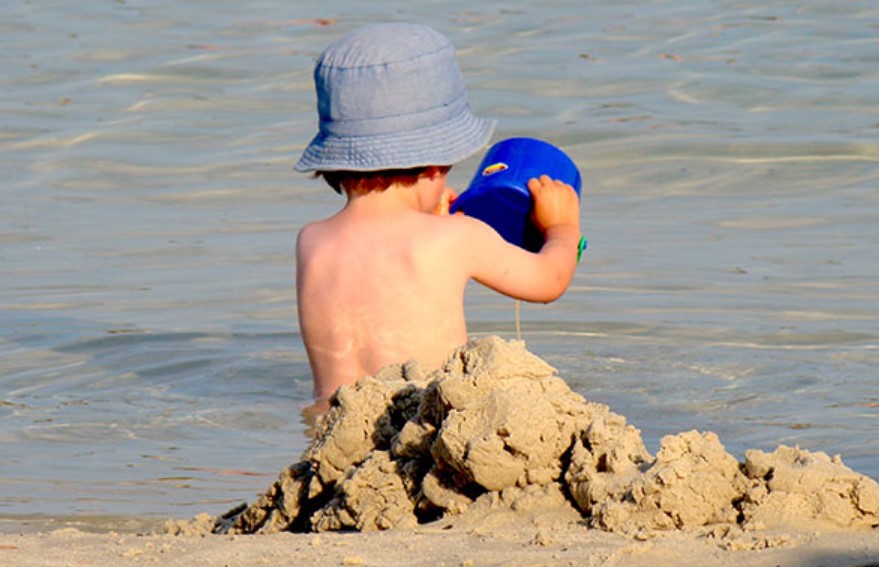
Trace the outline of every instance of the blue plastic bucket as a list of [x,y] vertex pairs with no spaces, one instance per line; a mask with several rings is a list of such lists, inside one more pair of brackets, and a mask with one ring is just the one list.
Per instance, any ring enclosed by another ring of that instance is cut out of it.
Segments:
[[581,187],[581,176],[575,164],[563,151],[551,144],[537,139],[527,138],[512,138],[498,142],[489,149],[467,188],[451,206],[450,213],[461,211],[465,214],[479,219],[490,225],[507,241],[531,251],[538,251],[543,245],[543,236],[530,220],[532,200],[527,184],[528,180],[545,174],[569,184],[574,188],[579,198]]

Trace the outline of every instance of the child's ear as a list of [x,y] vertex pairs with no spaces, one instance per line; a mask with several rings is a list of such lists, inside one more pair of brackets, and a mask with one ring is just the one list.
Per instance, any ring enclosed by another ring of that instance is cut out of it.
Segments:
[[439,175],[439,169],[435,166],[428,166],[424,171],[422,175],[428,179],[432,180],[436,179]]
[[443,177],[448,174],[448,173],[451,168],[450,166],[428,166],[424,172],[424,175],[430,179],[433,180]]

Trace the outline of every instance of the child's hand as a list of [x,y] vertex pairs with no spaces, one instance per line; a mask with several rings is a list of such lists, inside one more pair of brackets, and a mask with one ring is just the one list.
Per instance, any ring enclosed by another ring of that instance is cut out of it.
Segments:
[[571,186],[563,182],[551,179],[548,175],[543,175],[539,178],[529,179],[528,186],[534,201],[532,216],[534,222],[541,231],[545,233],[549,228],[559,225],[569,224],[576,226],[579,234],[579,200],[575,191]]
[[450,207],[458,197],[457,193],[453,189],[446,187],[443,192],[440,201],[434,210],[434,214],[439,215],[449,215]]

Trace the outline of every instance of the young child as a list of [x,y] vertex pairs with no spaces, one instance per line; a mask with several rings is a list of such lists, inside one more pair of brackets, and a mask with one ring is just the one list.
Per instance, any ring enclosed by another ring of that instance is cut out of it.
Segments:
[[507,296],[533,302],[551,302],[563,294],[573,277],[580,235],[578,196],[570,186],[543,176],[528,183],[534,202],[533,219],[546,238],[540,253],[528,252],[503,240],[491,227],[469,216],[447,214],[455,193],[445,185],[449,168],[487,145],[495,122],[478,119],[469,112],[465,89],[452,44],[432,28],[410,24],[372,24],[349,33],[324,50],[314,70],[320,128],[295,168],[300,171],[315,171],[348,200],[335,216],[303,226],[297,240],[297,295],[300,330],[313,372],[315,400],[324,402],[340,385],[351,384],[389,364],[417,360],[427,371],[438,367],[451,351],[468,341],[463,306],[464,287],[471,278]]

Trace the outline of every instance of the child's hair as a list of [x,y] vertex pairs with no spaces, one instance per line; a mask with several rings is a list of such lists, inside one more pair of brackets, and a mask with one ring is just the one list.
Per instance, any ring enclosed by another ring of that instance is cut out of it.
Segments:
[[[416,184],[420,176],[427,170],[427,166],[407,169],[395,169],[372,171],[317,171],[314,176],[323,178],[330,187],[340,194],[344,191],[355,193],[378,191],[383,191],[392,185],[397,184],[406,187]],[[440,166],[440,170],[446,174],[452,166]]]

